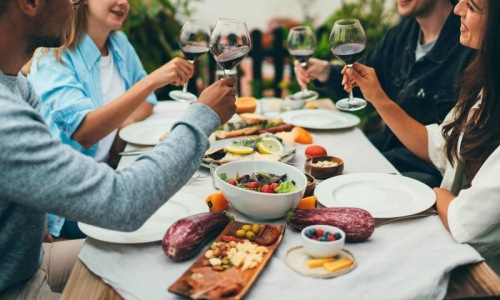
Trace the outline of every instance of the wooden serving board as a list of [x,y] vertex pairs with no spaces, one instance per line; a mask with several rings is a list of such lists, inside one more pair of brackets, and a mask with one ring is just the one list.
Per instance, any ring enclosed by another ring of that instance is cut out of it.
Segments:
[[[223,299],[241,299],[243,298],[264,268],[280,243],[283,237],[285,230],[285,225],[274,225],[258,224],[261,225],[271,226],[278,230],[279,235],[271,245],[264,246],[270,251],[263,255],[262,260],[255,268],[242,271],[234,266],[230,269],[236,269],[240,274],[244,284],[237,294],[222,298]],[[211,243],[200,255],[186,272],[168,288],[168,291],[173,293],[192,298],[191,296],[193,292],[192,287],[184,279],[190,277],[193,273],[193,269],[202,268],[208,260],[205,256],[205,252],[210,248]],[[235,232],[247,223],[236,221],[231,221],[222,232],[214,241],[222,241],[222,236],[234,236]],[[221,272],[213,270],[210,272],[219,273]],[[210,299],[203,295],[202,299]]]

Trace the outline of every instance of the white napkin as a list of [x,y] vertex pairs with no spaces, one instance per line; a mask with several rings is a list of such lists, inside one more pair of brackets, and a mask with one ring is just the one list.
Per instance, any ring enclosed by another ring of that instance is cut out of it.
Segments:
[[[445,296],[449,280],[450,271],[458,266],[481,261],[481,256],[469,245],[458,244],[445,229],[437,216],[432,216],[424,218],[408,220],[385,225],[377,229],[371,238],[366,242],[354,244],[346,244],[345,248],[355,255],[358,265],[352,272],[339,277],[327,279],[317,279],[304,277],[296,273],[285,264],[284,260],[287,250],[300,244],[300,234],[287,229],[282,243],[247,295],[247,299],[373,299],[440,299]],[[189,268],[194,260],[178,263],[170,260],[163,254],[160,242],[140,245],[128,245],[112,244],[88,239],[81,251],[79,257],[90,270],[101,277],[126,299],[177,299],[176,295],[170,293],[166,290]]]

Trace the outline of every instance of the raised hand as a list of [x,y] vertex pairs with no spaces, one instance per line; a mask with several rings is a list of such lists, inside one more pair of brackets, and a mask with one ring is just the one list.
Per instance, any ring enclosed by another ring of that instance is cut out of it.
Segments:
[[375,104],[376,102],[387,98],[386,94],[383,90],[379,82],[378,78],[374,69],[370,67],[363,65],[359,63],[354,63],[352,68],[345,68],[341,71],[344,76],[342,83],[346,91],[350,91],[353,87],[358,86],[363,94],[363,96],[366,100]]
[[187,60],[179,58],[174,58],[150,74],[154,78],[157,88],[159,88],[169,84],[180,86],[187,82],[194,73],[194,65],[188,62]]
[[235,98],[236,93],[237,95],[236,82],[235,78],[229,77],[217,81],[205,89],[201,94],[198,100],[198,102],[206,105],[213,109],[217,114],[221,120],[221,124],[225,123],[233,116],[236,111]]
[[321,82],[326,82],[328,78],[330,72],[331,66],[328,61],[321,60],[313,58],[310,58],[307,63],[307,68],[303,68],[300,64],[300,62],[296,60],[294,63],[294,69],[296,76],[298,82],[302,89],[305,89],[307,84],[312,80],[317,80]]

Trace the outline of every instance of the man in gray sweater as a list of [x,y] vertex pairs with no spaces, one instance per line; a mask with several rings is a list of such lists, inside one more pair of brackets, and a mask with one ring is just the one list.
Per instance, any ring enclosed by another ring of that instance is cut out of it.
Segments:
[[[234,96],[236,92],[233,79],[220,80],[202,92],[197,103],[190,105],[186,112],[172,128],[170,136],[153,151],[140,157],[132,166],[117,172],[104,164],[100,164],[52,138],[48,129],[39,113],[39,100],[31,85],[18,71],[30,59],[36,47],[57,47],[64,41],[69,19],[80,0],[1,0],[0,5],[0,298],[16,289],[26,295],[30,293],[41,295],[48,291],[26,291],[26,284],[40,273],[40,266],[43,258],[42,243],[47,212],[113,230],[132,231],[137,229],[163,204],[183,186],[197,169],[205,151],[209,147],[208,137],[221,123],[225,123],[235,112]],[[186,74],[179,74],[179,85],[187,80]],[[13,296],[23,297],[17,292]],[[159,88],[153,83],[152,88]]]

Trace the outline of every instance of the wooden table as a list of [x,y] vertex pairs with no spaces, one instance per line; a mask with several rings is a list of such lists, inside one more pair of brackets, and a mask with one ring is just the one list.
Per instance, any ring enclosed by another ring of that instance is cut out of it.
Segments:
[[[482,262],[477,264],[469,265],[457,268],[452,272],[447,294],[445,299],[458,299],[475,298],[500,297],[500,279],[495,272],[490,269],[486,263]],[[79,299],[100,299],[119,300],[124,299],[119,295],[108,285],[101,280],[101,278],[92,273],[81,261],[77,261],[62,296],[61,300],[68,299],[68,300]]]
[[[452,271],[450,281],[445,299],[483,298],[486,297],[500,297],[500,278],[485,262],[460,267]],[[103,282],[101,278],[92,273],[81,261],[77,261],[64,291],[61,299],[124,299],[119,295],[108,285]],[[321,100],[316,102],[318,107],[330,109],[335,109],[330,100]]]

